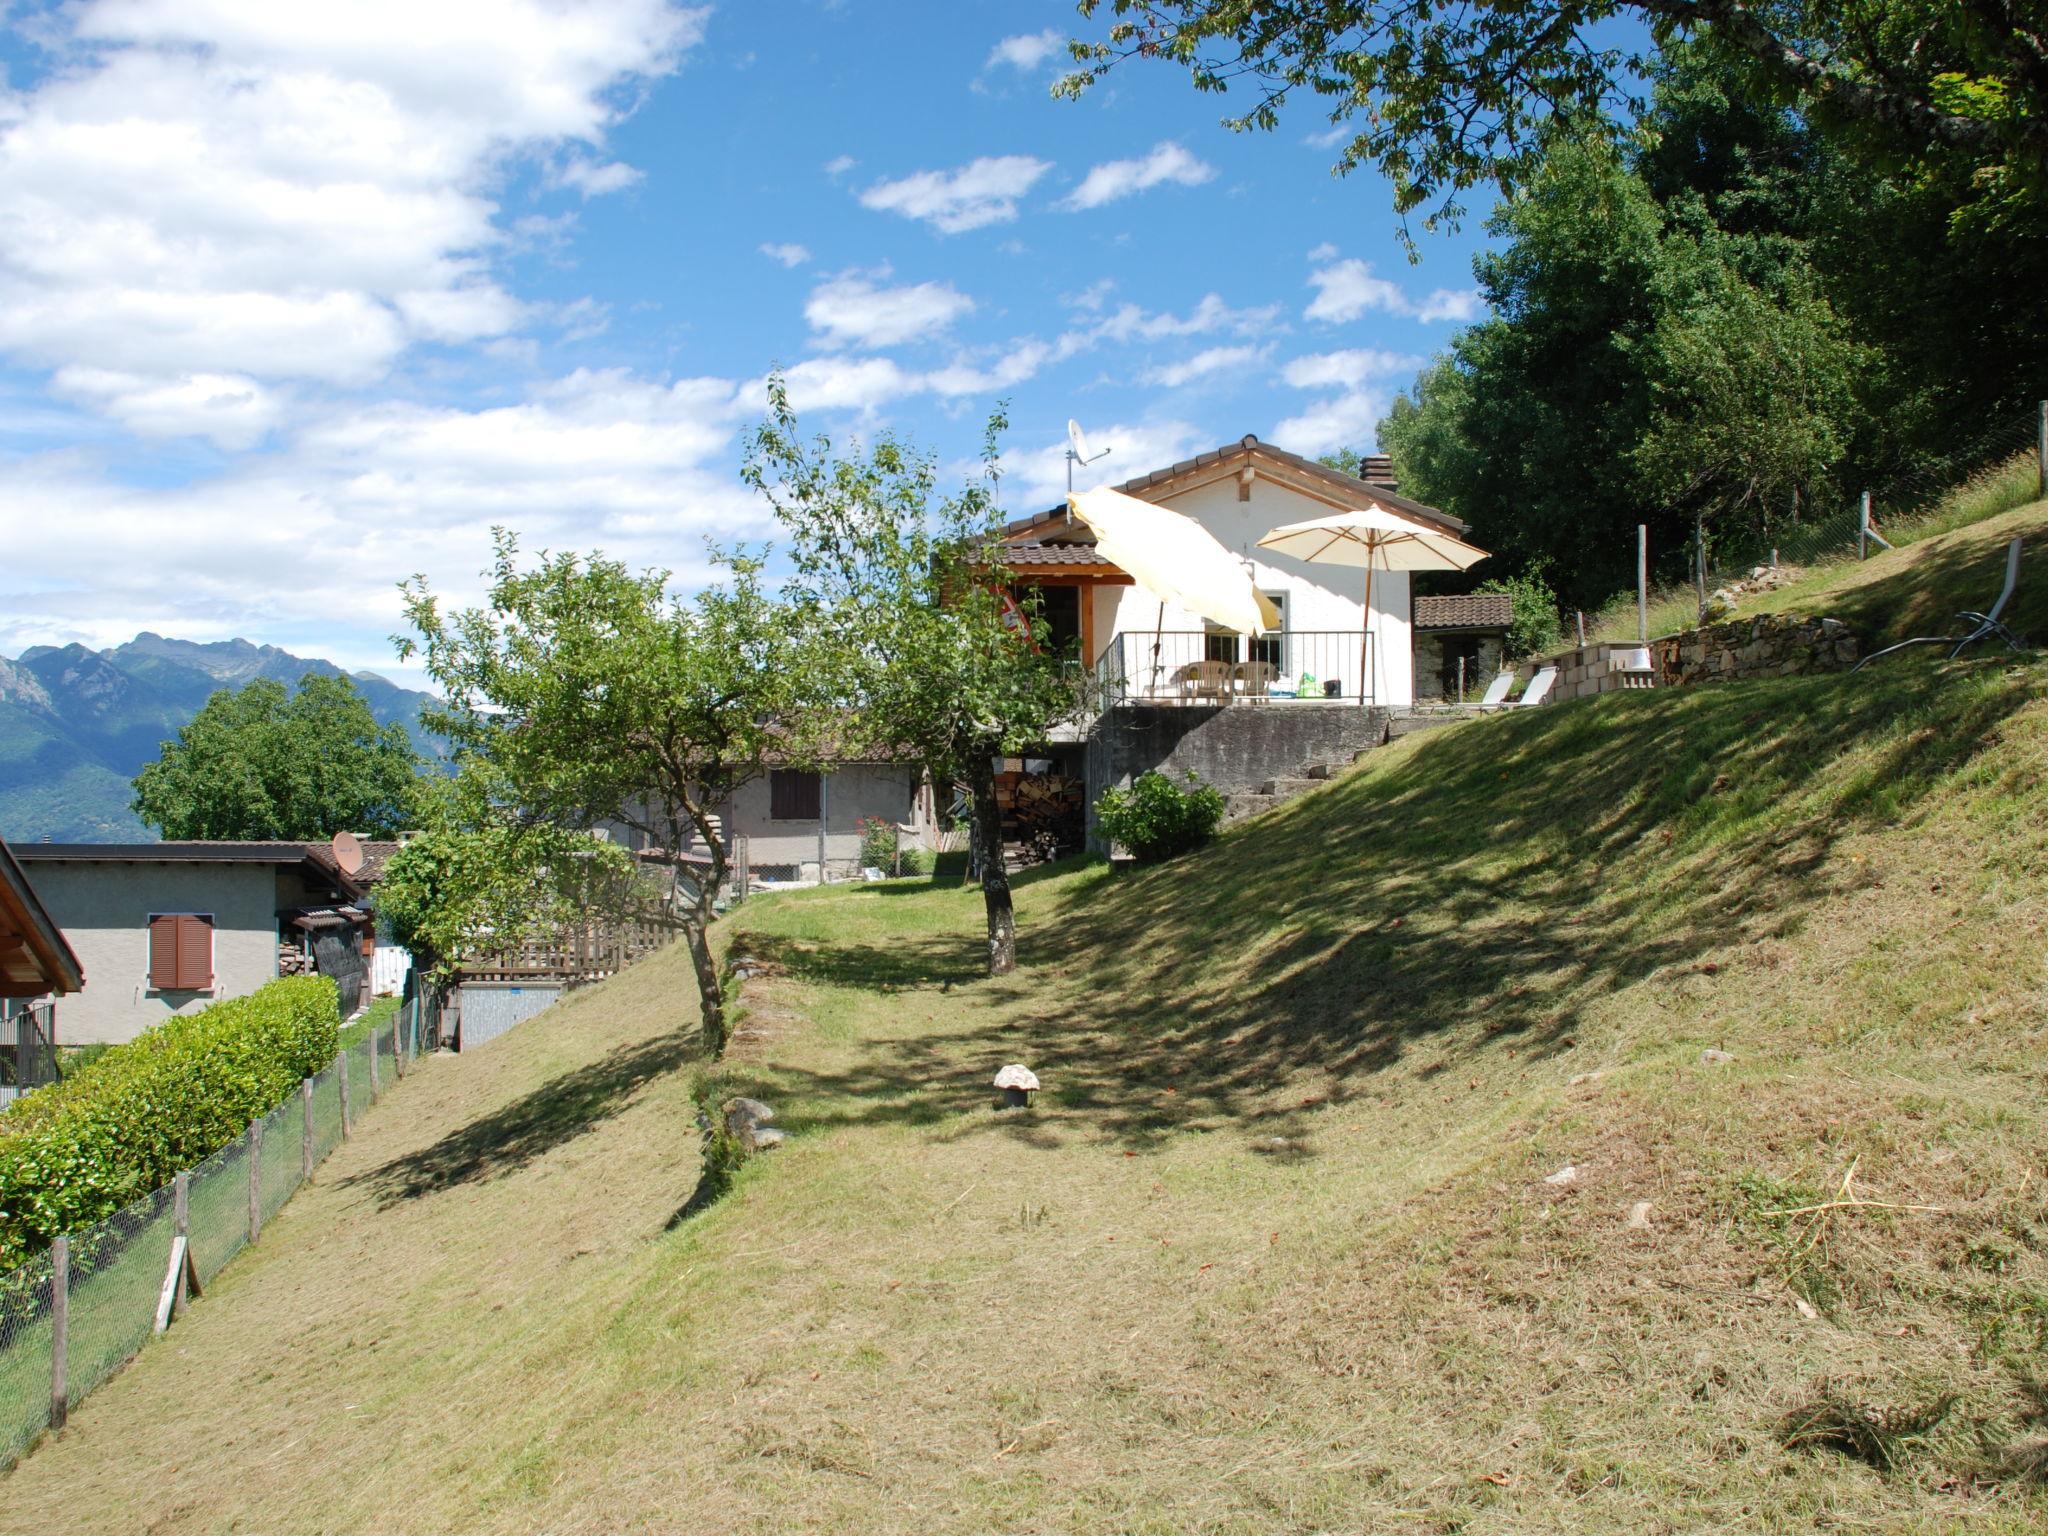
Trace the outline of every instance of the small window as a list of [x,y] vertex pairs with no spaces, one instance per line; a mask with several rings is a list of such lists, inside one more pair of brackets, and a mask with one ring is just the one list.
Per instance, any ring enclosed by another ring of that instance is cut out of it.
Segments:
[[158,914],[149,918],[149,986],[151,990],[211,990],[214,984],[214,920],[210,914]]
[[820,779],[817,773],[786,770],[772,770],[770,774],[771,819],[781,821],[814,821],[819,818],[821,802]]

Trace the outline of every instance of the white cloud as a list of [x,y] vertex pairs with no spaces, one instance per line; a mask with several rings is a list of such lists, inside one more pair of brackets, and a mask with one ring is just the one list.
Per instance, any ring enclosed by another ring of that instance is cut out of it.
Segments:
[[1482,307],[1477,290],[1434,289],[1424,301],[1414,302],[1398,284],[1374,275],[1370,264],[1356,258],[1330,260],[1337,252],[1327,244],[1310,253],[1310,261],[1328,261],[1310,274],[1309,283],[1318,291],[1304,312],[1306,319],[1343,324],[1373,310],[1429,322],[1448,320],[1467,322],[1477,317]]
[[827,176],[837,178],[857,165],[858,161],[850,155],[842,154],[826,162],[823,169]]
[[522,322],[524,309],[494,282],[490,261],[507,240],[488,190],[507,165],[523,158],[554,166],[561,182],[587,194],[614,188],[635,173],[601,157],[625,85],[665,74],[701,35],[705,14],[654,0],[590,0],[569,10],[542,0],[451,0],[432,6],[377,0],[341,7],[237,4],[232,0],[93,0],[55,12],[50,70],[0,108],[0,348],[19,363],[72,371],[72,380],[125,376],[121,388],[72,390],[156,431],[186,419],[217,441],[243,441],[279,398],[242,387],[303,380],[350,387],[376,381],[416,341],[459,342],[498,337]]
[[[548,382],[509,406],[470,411],[400,402],[341,409],[285,434],[273,449],[188,486],[141,488],[96,475],[78,456],[52,452],[0,464],[0,500],[9,507],[10,559],[0,577],[0,652],[59,637],[104,646],[144,628],[200,639],[245,634],[356,664],[390,667],[379,639],[400,626],[395,583],[419,570],[457,601],[475,600],[494,521],[519,528],[528,548],[599,548],[634,565],[673,565],[699,547],[701,536],[748,537],[765,527],[764,508],[736,479],[737,432],[758,410],[724,378],[655,383],[618,371],[583,371]],[[194,378],[185,404],[206,415],[261,410],[235,401],[236,389]],[[118,388],[121,381],[72,378],[76,388]]]
[[635,184],[644,178],[639,169],[622,162],[600,162],[585,156],[575,156],[558,168],[551,177],[551,184],[577,191],[586,199],[619,191]]
[[803,245],[794,243],[764,243],[759,247],[760,253],[788,268],[793,268],[809,261],[811,253]]
[[1349,447],[1363,451],[1373,442],[1377,424],[1387,411],[1388,399],[1381,391],[1355,390],[1314,403],[1298,414],[1285,419],[1274,426],[1270,441],[1290,451],[1311,457]]
[[1122,341],[1136,339],[1155,340],[1167,337],[1198,335],[1221,331],[1250,335],[1277,328],[1279,305],[1234,310],[1215,292],[1204,296],[1184,317],[1167,312],[1149,312],[1134,304],[1123,304],[1098,324],[1097,335],[1103,339]]
[[1026,339],[1010,347],[985,369],[961,360],[925,375],[925,386],[941,397],[987,394],[1013,387],[1032,378],[1054,355],[1051,346],[1034,339]]
[[[830,356],[808,359],[782,371],[792,407],[798,412],[840,410],[872,413],[889,402],[920,391],[924,381],[889,358]],[[742,386],[739,397],[755,412],[765,405],[765,379]]]
[[1308,354],[1289,360],[1281,370],[1284,381],[1292,387],[1304,389],[1324,389],[1336,387],[1355,390],[1370,380],[1411,372],[1420,367],[1422,360],[1414,356],[1378,349],[1350,349],[1332,352]]
[[[1176,418],[1161,421],[1085,423],[1093,452],[1109,451],[1107,456],[1088,466],[1075,468],[1075,488],[1082,489],[1117,483],[1172,464],[1217,446],[1212,433]],[[1003,502],[1014,514],[1058,504],[1066,490],[1066,440],[1063,433],[1033,446],[1005,455]]]
[[1189,358],[1153,369],[1145,375],[1144,382],[1168,388],[1175,388],[1212,374],[1229,370],[1241,371],[1251,369],[1263,361],[1266,349],[1249,345],[1210,347]]
[[876,182],[859,195],[864,207],[926,221],[945,234],[952,234],[1016,219],[1017,201],[1052,168],[1050,163],[1023,154],[978,158],[952,171],[923,170],[895,180]]
[[848,274],[828,280],[814,289],[804,308],[805,317],[827,345],[878,348],[937,337],[975,308],[973,300],[948,284],[934,281],[884,288],[864,276]]
[[147,437],[203,437],[230,451],[251,448],[281,422],[282,401],[255,380],[243,375],[191,374],[171,379],[152,378],[102,369],[74,366],[57,370],[51,383],[61,393],[84,402],[136,434]]
[[1468,323],[1478,318],[1484,307],[1479,293],[1474,289],[1452,290],[1439,288],[1434,290],[1416,309],[1416,318],[1425,322],[1450,321]]
[[1165,183],[1187,186],[1199,185],[1213,178],[1216,170],[1174,141],[1164,141],[1143,158],[1105,162],[1092,167],[1077,188],[1059,205],[1071,211],[1092,209]]
[[1061,51],[1065,40],[1063,34],[1055,29],[1047,29],[1042,32],[1005,37],[994,46],[984,66],[985,71],[1005,66],[1025,72],[1035,71],[1049,59]]

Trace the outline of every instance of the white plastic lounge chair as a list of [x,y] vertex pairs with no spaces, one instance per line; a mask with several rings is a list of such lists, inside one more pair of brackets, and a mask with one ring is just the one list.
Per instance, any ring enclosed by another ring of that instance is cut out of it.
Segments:
[[1481,698],[1469,707],[1484,711],[1496,708],[1503,704],[1516,674],[1510,669],[1501,671],[1494,677]]
[[2001,620],[2001,615],[2014,594],[2018,580],[2022,540],[2018,535],[2009,542],[2004,585],[1996,602],[1987,614],[1965,609],[1956,616],[1960,623],[1970,626],[1967,633],[1960,636],[1918,637],[1906,640],[1872,653],[1857,663],[1852,672],[1883,656],[1911,647],[1923,645],[1950,645],[1949,659],[1954,659],[1967,647],[1982,639],[1994,637],[2004,640],[2010,649],[2016,651],[2022,648],[2019,639]]
[[1531,707],[1543,703],[1557,676],[1557,667],[1545,666],[1539,669],[1528,685],[1521,697],[1510,707],[1521,708]]

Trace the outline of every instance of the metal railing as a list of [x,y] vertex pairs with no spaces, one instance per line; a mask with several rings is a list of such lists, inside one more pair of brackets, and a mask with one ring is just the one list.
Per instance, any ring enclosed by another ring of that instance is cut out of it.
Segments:
[[1258,702],[1303,701],[1369,703],[1377,697],[1372,637],[1364,631],[1316,631],[1290,630],[1253,638],[1199,631],[1118,632],[1097,662],[1093,676],[1095,695],[1103,705],[1125,703],[1214,706]]
[[59,1076],[54,1023],[54,1000],[45,999],[28,1003],[0,1004],[0,1105],[9,1102],[23,1094],[58,1081]]

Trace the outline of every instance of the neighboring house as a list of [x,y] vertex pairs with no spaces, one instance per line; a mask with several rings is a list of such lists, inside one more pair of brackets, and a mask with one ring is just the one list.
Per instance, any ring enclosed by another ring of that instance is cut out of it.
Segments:
[[1479,696],[1505,663],[1506,638],[1512,621],[1512,598],[1507,593],[1482,593],[1465,595],[1416,597],[1413,601],[1414,660],[1414,697],[1418,703],[1461,702],[1458,691],[1462,674],[1466,701]]
[[64,1006],[64,1044],[121,1043],[170,1016],[251,991],[279,975],[312,970],[336,978],[345,1015],[364,1001],[374,936],[362,889],[328,844],[188,841],[144,844],[33,844],[14,850],[64,936],[92,977]]
[[[821,771],[774,767],[746,783],[717,810],[716,818],[728,857],[736,861],[744,849],[752,880],[817,882],[821,865],[832,880],[857,875],[861,866],[861,821],[877,819],[897,827],[902,846],[937,847],[939,823],[932,792],[918,766],[897,762],[840,759]],[[635,852],[648,851],[649,839],[616,823],[609,830],[614,839]],[[681,850],[686,860],[703,857],[702,842],[692,837]]]
[[9,1101],[23,1091],[54,1081],[56,1072],[53,998],[78,992],[84,984],[84,972],[78,958],[4,841],[0,841],[0,1102]]
[[[1372,614],[1364,614],[1366,575],[1361,567],[1305,562],[1258,548],[1257,541],[1278,526],[1373,504],[1463,537],[1463,521],[1396,494],[1385,458],[1367,459],[1364,471],[1390,483],[1361,479],[1247,436],[1238,442],[1124,482],[1114,489],[1184,514],[1243,559],[1254,582],[1280,610],[1280,628],[1251,639],[1219,631],[1196,616],[1159,603],[1095,553],[1092,533],[1061,505],[1007,526],[1004,555],[1018,579],[1038,589],[1051,641],[1076,644],[1084,666],[1112,669],[1154,695],[1205,661],[1249,669],[1234,680],[1257,679],[1256,693],[1303,692],[1306,677],[1315,696],[1397,709],[1414,703],[1411,579],[1407,572],[1380,570],[1372,578]],[[1378,658],[1369,662],[1362,643],[1368,630]]]

